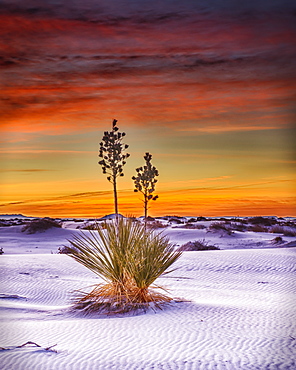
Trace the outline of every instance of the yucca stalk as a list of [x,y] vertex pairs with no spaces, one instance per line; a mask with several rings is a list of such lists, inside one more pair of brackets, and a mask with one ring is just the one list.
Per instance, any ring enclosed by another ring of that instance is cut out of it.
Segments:
[[114,312],[125,312],[141,308],[145,309],[152,303],[157,307],[172,300],[170,297],[157,291],[152,285],[158,277],[169,272],[168,268],[180,257],[181,253],[174,250],[174,246],[170,244],[169,239],[159,234],[155,234],[152,230],[148,230],[141,223],[130,220],[121,219],[103,223],[103,225],[98,224],[95,231],[90,231],[89,235],[82,233],[70,240],[69,255],[102,278],[105,283],[95,285],[91,293],[83,293],[77,298],[75,307],[87,311],[101,311],[109,313]]

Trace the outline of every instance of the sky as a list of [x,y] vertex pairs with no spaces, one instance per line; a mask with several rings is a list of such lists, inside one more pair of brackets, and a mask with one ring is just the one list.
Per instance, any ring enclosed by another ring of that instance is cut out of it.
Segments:
[[98,164],[98,149],[104,131],[110,130],[114,117],[118,120],[119,131],[126,133],[125,139],[130,155],[124,168],[125,176],[118,179],[119,212],[125,215],[139,216],[143,214],[143,204],[139,193],[134,193],[132,177],[136,167],[143,165],[145,152],[150,152],[159,174],[156,190],[159,200],[150,203],[149,215],[154,216],[168,215],[207,216],[250,216],[259,215],[296,216],[295,183],[295,157],[296,7],[293,0],[262,0],[243,2],[227,0],[157,0],[109,1],[89,0],[0,0],[0,29],[1,179],[0,214],[21,213],[30,216],[71,217],[100,217],[114,212],[112,188]]

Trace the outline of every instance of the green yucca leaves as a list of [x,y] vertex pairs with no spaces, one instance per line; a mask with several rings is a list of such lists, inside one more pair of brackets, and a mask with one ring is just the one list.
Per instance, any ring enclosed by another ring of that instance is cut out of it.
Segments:
[[[150,230],[147,230],[141,223],[130,220],[121,219],[106,223],[103,226],[98,224],[95,231],[90,231],[88,235],[82,233],[70,240],[69,255],[105,280],[106,284],[105,287],[96,288],[88,295],[84,296],[82,300],[85,302],[87,297],[91,298],[95,303],[95,307],[99,310],[101,306],[105,309],[111,311],[114,304],[120,309],[124,311],[127,306],[128,309],[139,308],[143,304],[151,302],[168,302],[170,299],[159,293],[156,294],[148,293],[148,289],[160,275],[170,272],[168,270],[173,263],[180,257],[181,253],[176,251],[167,238]],[[114,292],[114,296],[109,292]]]

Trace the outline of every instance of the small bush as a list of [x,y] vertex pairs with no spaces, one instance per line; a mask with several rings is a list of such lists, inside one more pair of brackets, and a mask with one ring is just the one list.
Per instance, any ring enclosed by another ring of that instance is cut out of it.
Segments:
[[296,236],[296,228],[292,227],[276,225],[275,225],[271,227],[269,231],[272,233],[276,233],[283,234],[285,236],[292,236],[292,237]]
[[198,225],[194,224],[188,223],[186,224],[180,228],[191,229],[197,229],[201,230],[206,228],[206,226],[201,224],[196,224]]
[[252,225],[258,225],[267,226],[271,226],[276,224],[276,220],[271,218],[266,218],[259,216],[255,217],[253,217],[248,220]]
[[186,222],[191,223],[195,222],[198,220],[195,218],[191,218]]
[[165,228],[168,226],[164,224],[160,221],[156,220],[155,221],[149,222],[148,221],[146,225],[148,229],[157,230],[155,229]]
[[185,244],[178,248],[178,251],[198,251],[215,250],[219,250],[220,248],[216,246],[212,245],[209,245],[209,243],[203,239],[203,240],[196,241],[192,242],[191,241]]
[[49,218],[45,218],[32,220],[32,221],[23,227],[21,231],[29,234],[33,234],[37,232],[43,232],[49,229],[54,227],[57,228],[61,228],[61,226],[58,222],[53,219]]
[[97,223],[87,223],[83,225],[77,227],[77,229],[88,230],[97,230]]
[[4,254],[3,248],[1,246],[0,251],[0,255]]
[[247,226],[245,224],[238,222],[231,222],[230,226],[232,230],[239,231],[239,232],[243,232],[247,230]]
[[247,229],[248,231],[257,232],[268,232],[268,228],[265,227],[260,225],[251,225],[253,226],[249,226]]
[[179,224],[183,224],[183,221],[178,218],[170,218],[169,221],[171,223]]
[[148,216],[145,218],[144,216],[144,221],[148,222],[152,222],[155,221],[155,218],[151,217],[152,216]]
[[279,237],[274,237],[276,238],[272,239],[271,243],[272,241],[272,244],[280,244],[284,243],[284,239],[283,241],[282,237],[278,236]]
[[58,250],[58,254],[67,254],[71,253],[71,248],[70,248],[67,246],[62,246],[64,247],[59,247]]
[[198,216],[200,217],[197,217],[196,221],[207,221],[207,218],[202,216]]
[[233,233],[233,231],[231,229],[231,224],[230,224],[226,222],[213,222],[209,227],[209,231],[216,232],[222,232],[227,234],[228,235],[232,235]]

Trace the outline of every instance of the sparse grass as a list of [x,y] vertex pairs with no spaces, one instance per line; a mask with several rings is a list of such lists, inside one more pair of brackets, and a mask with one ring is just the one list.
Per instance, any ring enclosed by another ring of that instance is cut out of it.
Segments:
[[120,313],[151,307],[160,308],[162,304],[170,302],[171,298],[159,292],[153,284],[158,277],[169,272],[168,268],[180,257],[181,253],[174,251],[174,246],[170,244],[169,239],[148,229],[142,224],[124,219],[107,223],[103,227],[99,224],[96,232],[90,230],[89,235],[83,234],[76,236],[71,240],[68,254],[103,279],[105,283],[95,285],[90,293],[79,292],[74,307],[87,312]]
[[283,226],[279,225],[275,225],[271,227],[269,231],[271,233],[276,233],[283,234],[285,236],[290,236],[295,237],[296,235],[296,229],[295,227]]
[[206,226],[201,224],[196,224],[188,223],[184,225],[179,228],[192,229],[196,229],[201,230],[206,228]]
[[[91,223],[89,224],[83,225],[79,227],[78,228],[82,230],[97,230],[98,226],[98,224],[96,221],[95,223]],[[104,227],[104,223],[102,223],[101,226]]]
[[219,232],[226,233],[228,235],[232,235],[233,233],[233,231],[231,229],[231,224],[226,222],[213,222],[209,227],[209,231],[215,232]]
[[270,226],[271,226],[276,224],[276,220],[272,218],[267,217],[257,216],[258,217],[253,217],[248,220],[252,225]]
[[21,231],[29,234],[33,234],[37,232],[43,232],[49,229],[54,227],[57,228],[61,228],[61,227],[60,223],[59,223],[53,219],[49,218],[45,217],[47,218],[37,219],[33,220],[23,227]]
[[154,220],[156,221],[150,221],[146,223],[147,228],[154,230],[162,228],[165,228],[169,225],[164,224],[160,221],[158,220]]
[[258,224],[259,225],[252,225],[247,228],[248,231],[257,232],[268,232],[268,228]]
[[231,222],[230,224],[230,228],[235,231],[243,232],[247,230],[247,226],[243,223],[239,222]]
[[210,244],[204,239],[202,240],[200,240],[192,242],[191,241],[183,245],[179,248],[178,247],[178,251],[196,251],[215,250],[219,250],[220,248],[216,246],[212,245],[208,245]]

